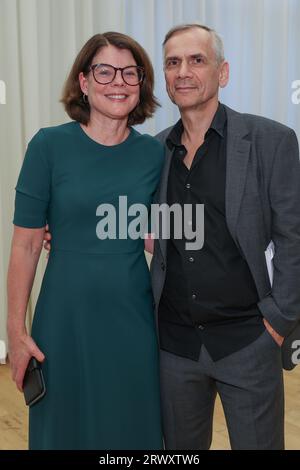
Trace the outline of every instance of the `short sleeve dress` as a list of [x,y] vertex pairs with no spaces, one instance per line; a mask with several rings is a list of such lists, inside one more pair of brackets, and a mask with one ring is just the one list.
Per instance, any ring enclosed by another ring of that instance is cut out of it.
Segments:
[[[89,138],[78,122],[71,122],[60,126],[42,129],[35,135],[29,144],[16,188],[14,224],[25,228],[39,228],[49,223],[52,236],[52,247],[36,307],[31,334],[46,357],[43,367],[47,391],[45,397],[30,408],[29,449],[162,449],[157,337],[156,333],[149,271],[144,254],[144,244],[141,238],[129,237],[124,234],[124,223],[134,223],[135,203],[149,208],[158,184],[164,156],[161,144],[148,135],[142,135],[132,128],[128,137],[123,143],[113,146],[104,146]],[[102,234],[105,224],[110,238]],[[103,223],[109,212],[110,217]]]

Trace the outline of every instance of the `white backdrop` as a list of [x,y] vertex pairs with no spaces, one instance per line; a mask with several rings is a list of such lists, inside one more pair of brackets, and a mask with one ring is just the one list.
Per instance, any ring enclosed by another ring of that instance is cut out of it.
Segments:
[[[162,104],[154,119],[141,126],[142,131],[154,133],[172,124],[179,117],[176,108],[169,102],[164,85],[161,44],[167,30],[176,24],[186,22],[199,22],[215,28],[224,38],[225,54],[231,65],[231,82],[221,95],[223,102],[238,110],[264,115],[294,127],[300,139],[300,104],[292,104],[292,82],[300,79],[300,0],[0,0],[0,84],[6,84],[6,101],[0,96],[0,301],[0,340],[5,338],[6,297],[5,288],[12,227],[14,188],[27,143],[33,134],[41,127],[58,124],[68,119],[59,103],[61,88],[76,54],[86,40],[95,33],[110,30],[116,30],[133,36],[145,47],[154,63],[156,74],[156,93]],[[29,317],[35,302],[45,264],[43,255],[38,271],[30,307]]]

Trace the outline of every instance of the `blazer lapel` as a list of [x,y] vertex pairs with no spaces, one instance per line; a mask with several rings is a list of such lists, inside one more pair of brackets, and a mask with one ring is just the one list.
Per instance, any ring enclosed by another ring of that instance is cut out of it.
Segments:
[[227,147],[226,180],[225,198],[226,218],[228,228],[234,240],[237,242],[236,231],[236,227],[246,179],[248,161],[250,155],[251,143],[244,138],[249,132],[240,114],[226,107],[227,117]]
[[[161,205],[167,203],[167,196],[168,180],[170,168],[171,161],[173,156],[174,150],[170,150],[166,143],[165,146],[165,163],[162,172],[160,184],[158,203]],[[163,256],[164,260],[166,260],[167,245],[167,241],[168,240],[159,238],[159,241],[161,252]]]

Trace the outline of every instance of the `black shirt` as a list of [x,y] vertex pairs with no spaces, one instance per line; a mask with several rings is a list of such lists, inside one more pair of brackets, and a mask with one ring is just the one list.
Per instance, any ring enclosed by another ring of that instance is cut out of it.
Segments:
[[[161,348],[176,354],[198,360],[201,346],[203,342],[213,359],[217,360],[249,344],[264,330],[261,314],[257,306],[258,296],[255,284],[247,263],[239,251],[227,228],[225,213],[225,197],[227,120],[225,108],[220,103],[204,141],[195,154],[190,171],[183,162],[187,151],[181,143],[183,128],[181,120],[173,128],[167,140],[167,144],[174,152],[171,164],[168,183],[167,200],[168,205],[176,204],[192,204],[194,209],[196,204],[204,204],[204,244],[201,250],[186,250],[186,242],[191,240],[174,238],[174,227],[171,223],[171,237],[167,245],[167,267],[165,283],[159,307],[159,323]],[[193,211],[192,229],[196,228],[195,211]]]

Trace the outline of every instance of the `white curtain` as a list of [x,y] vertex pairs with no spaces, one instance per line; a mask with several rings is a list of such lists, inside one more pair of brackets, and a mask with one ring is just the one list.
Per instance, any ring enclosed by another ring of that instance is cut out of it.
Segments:
[[[5,281],[11,240],[14,188],[27,143],[33,134],[41,127],[58,124],[68,120],[59,102],[62,85],[78,50],[92,34],[109,30],[116,30],[133,36],[146,48],[154,64],[156,75],[156,93],[162,105],[155,118],[139,127],[141,131],[153,134],[176,121],[178,117],[177,109],[170,103],[166,94],[162,69],[162,53],[161,44],[167,30],[177,23],[198,22],[215,28],[223,37],[226,55],[231,65],[231,82],[221,95],[223,102],[241,111],[260,114],[282,122],[294,128],[300,138],[300,105],[292,103],[292,83],[300,78],[300,0],[0,0],[0,93],[6,92],[5,100],[0,95],[0,288],[0,340],[6,340],[5,328],[6,306]],[[45,257],[43,254],[38,270],[29,310],[31,317],[45,265]]]

